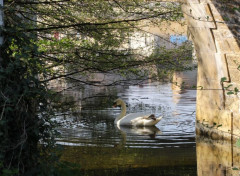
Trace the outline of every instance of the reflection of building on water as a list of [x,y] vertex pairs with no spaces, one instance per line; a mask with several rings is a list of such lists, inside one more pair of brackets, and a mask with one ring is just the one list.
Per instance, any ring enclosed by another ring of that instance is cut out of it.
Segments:
[[172,83],[172,89],[175,90],[191,89],[196,88],[197,78],[197,70],[190,70],[188,71],[180,72],[176,72],[173,74]]
[[[196,88],[197,82],[197,69],[192,69],[194,70],[190,70],[179,72],[175,71],[172,78],[172,89],[174,90],[178,90],[189,89]],[[197,61],[196,52],[194,46],[193,47],[193,51],[192,55],[193,59],[191,62],[190,60],[188,65],[194,68],[195,67],[197,66]]]
[[[141,87],[137,86],[131,86],[125,89],[116,91],[118,96],[124,99],[130,106],[128,107],[130,112],[149,111],[155,114],[160,114],[164,116],[162,120],[157,126],[150,129],[145,127],[136,129],[121,127],[121,133],[114,127],[114,118],[120,113],[120,109],[102,108],[101,111],[92,109],[82,111],[81,119],[79,121],[80,126],[75,128],[71,127],[65,127],[61,129],[62,138],[58,140],[58,144],[64,145],[64,149],[60,160],[80,165],[79,171],[81,170],[87,174],[84,175],[163,175],[175,175],[182,176],[191,175],[196,175],[196,160],[195,133],[194,116],[190,121],[189,116],[183,115],[180,116],[172,115],[172,111],[179,108],[179,113],[188,113],[195,109],[195,104],[189,101],[189,94],[187,99],[180,101],[177,107],[172,101],[172,93],[170,84],[153,83],[151,84],[143,84]],[[188,107],[184,110],[182,106]],[[98,103],[94,101],[94,106]],[[196,97],[191,94],[192,98]],[[162,134],[159,134],[161,129]]]
[[240,158],[239,154],[240,152],[240,148],[237,148],[235,143],[231,143],[231,141],[221,141],[223,140],[214,141],[209,139],[201,138],[197,138],[197,143],[196,147],[197,151],[197,160],[198,176],[208,176],[206,175],[213,176],[239,176],[240,174],[239,165],[240,167]]

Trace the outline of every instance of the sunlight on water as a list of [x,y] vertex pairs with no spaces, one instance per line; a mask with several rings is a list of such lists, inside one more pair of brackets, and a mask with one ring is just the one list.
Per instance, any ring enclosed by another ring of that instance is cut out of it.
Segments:
[[[170,85],[171,84],[146,84],[148,85],[135,86],[131,86],[127,89],[118,93],[118,97],[122,98],[128,105],[128,113],[142,112],[156,115],[157,116],[163,116],[163,119],[157,124],[155,129],[142,129],[140,128],[136,129],[127,128],[125,127],[120,129],[127,134],[126,146],[133,147],[161,147],[164,145],[169,145],[178,146],[184,144],[195,143],[194,139],[195,133],[195,90],[188,90],[183,93],[179,91],[172,91]],[[77,145],[81,146],[88,145],[94,145],[104,144],[107,146],[116,144],[121,138],[120,131],[113,125],[114,118],[120,113],[120,109],[107,108],[103,110],[86,110],[82,112],[81,117],[67,117],[69,118],[75,119],[75,123],[67,128],[61,128],[62,137],[58,142],[64,145]]]
[[[85,108],[76,115],[68,116],[63,119],[63,116],[56,119],[63,124],[59,130],[62,136],[58,139],[57,143],[63,145],[65,149],[63,153],[62,159],[70,162],[79,163],[84,170],[100,170],[117,168],[121,171],[123,168],[134,167],[139,169],[133,172],[133,175],[142,168],[155,168],[159,173],[159,169],[163,170],[169,167],[181,167],[180,170],[190,170],[189,173],[196,174],[195,113],[196,90],[186,90],[184,91],[172,90],[171,84],[155,83],[149,83],[137,86],[130,86],[125,89],[119,89],[116,95],[127,103],[128,107],[128,113],[133,113],[140,112],[158,115],[164,118],[154,127],[141,127],[136,128],[122,127],[118,128],[114,126],[114,120],[121,111],[120,107],[115,109],[108,105],[101,110],[97,109]],[[96,99],[92,102],[99,104],[100,99]],[[123,159],[125,162],[120,164]],[[156,173],[151,171],[148,173]],[[116,172],[119,176],[119,171]]]

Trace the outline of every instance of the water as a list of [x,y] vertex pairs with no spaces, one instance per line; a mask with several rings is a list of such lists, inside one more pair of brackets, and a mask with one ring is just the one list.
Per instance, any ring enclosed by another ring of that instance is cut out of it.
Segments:
[[[141,112],[153,114],[157,116],[163,116],[163,118],[155,127],[143,128],[135,128],[121,127],[120,129],[114,126],[114,119],[120,112],[121,108],[113,109],[109,102],[113,102],[112,95],[107,98],[98,98],[92,99],[87,103],[81,107],[81,111],[72,115],[66,117],[65,120],[60,117],[56,120],[61,121],[63,126],[59,129],[62,135],[58,140],[58,144],[64,146],[63,154],[61,159],[77,165],[71,169],[71,175],[172,175],[197,175],[196,149],[195,134],[195,106],[196,90],[187,90],[183,91],[177,90],[172,90],[171,84],[155,83],[148,83],[137,86],[130,86],[109,91],[101,90],[103,93],[114,94],[114,96],[122,98],[128,105],[128,112]],[[93,90],[88,92],[95,92]]]

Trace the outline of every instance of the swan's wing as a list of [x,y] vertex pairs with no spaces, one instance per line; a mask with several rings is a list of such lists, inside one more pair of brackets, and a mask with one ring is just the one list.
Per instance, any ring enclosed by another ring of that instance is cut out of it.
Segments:
[[137,117],[149,116],[149,113],[148,115],[145,113],[131,113],[127,115],[122,118],[119,123],[121,125],[125,125],[128,126],[133,124],[130,122],[134,119],[139,118]]

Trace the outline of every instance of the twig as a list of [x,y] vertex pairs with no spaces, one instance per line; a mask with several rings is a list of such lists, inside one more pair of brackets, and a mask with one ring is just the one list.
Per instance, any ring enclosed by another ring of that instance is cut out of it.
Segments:
[[2,91],[1,92],[2,96],[7,100],[9,99],[4,95]]
[[17,106],[21,100],[23,96],[23,94],[22,94],[19,99],[16,105]]
[[4,104],[1,114],[0,120],[2,120],[3,115],[5,110],[6,102],[8,101],[5,101]]

